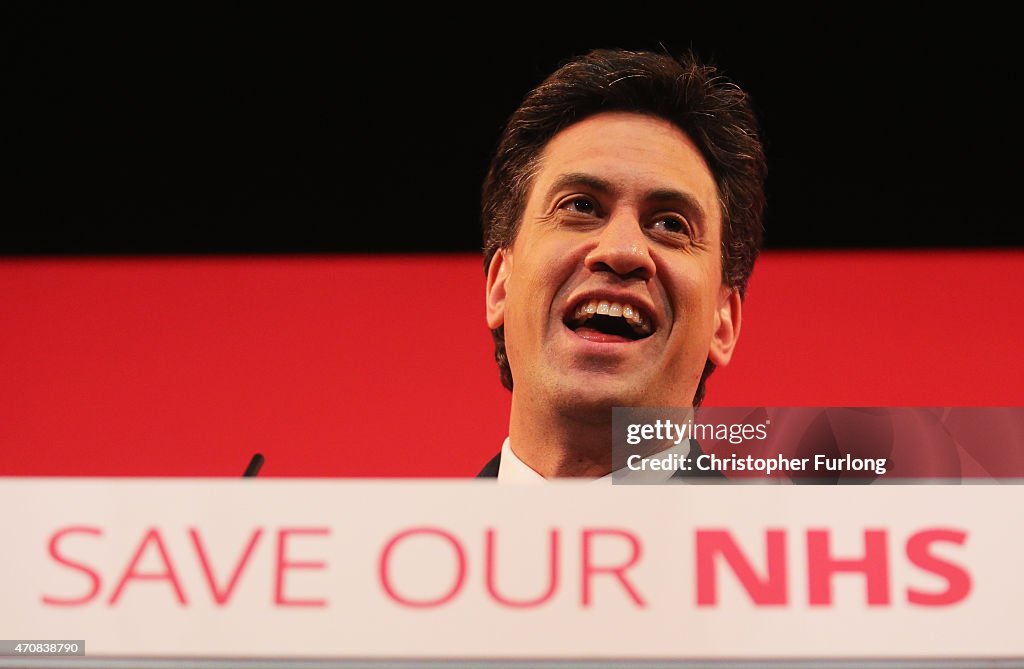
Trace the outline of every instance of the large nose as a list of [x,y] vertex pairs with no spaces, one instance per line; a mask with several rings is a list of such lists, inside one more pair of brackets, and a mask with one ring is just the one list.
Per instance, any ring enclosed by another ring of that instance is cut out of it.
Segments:
[[624,278],[635,278],[646,280],[654,276],[656,270],[654,261],[650,252],[650,240],[642,226],[639,218],[634,211],[625,208],[614,213],[597,233],[596,245],[585,257],[585,266],[592,271],[612,272]]

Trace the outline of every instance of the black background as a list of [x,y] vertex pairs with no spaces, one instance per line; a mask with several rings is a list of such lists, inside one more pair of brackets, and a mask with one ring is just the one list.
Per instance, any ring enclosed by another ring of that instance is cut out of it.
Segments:
[[752,16],[732,7],[716,12],[624,4],[558,17],[517,6],[473,5],[468,13],[437,5],[413,13],[385,4],[370,14],[349,13],[342,4],[198,5],[139,3],[144,6],[7,4],[2,8],[4,215],[0,254],[138,254],[470,251],[479,249],[478,190],[503,123],[527,91],[567,58],[595,47],[694,49],[751,91],[763,126],[770,166],[767,248],[987,247],[1024,245],[1017,198],[1021,173],[1020,43],[1010,16],[984,13],[938,15],[932,5],[904,6],[900,20],[880,8]]

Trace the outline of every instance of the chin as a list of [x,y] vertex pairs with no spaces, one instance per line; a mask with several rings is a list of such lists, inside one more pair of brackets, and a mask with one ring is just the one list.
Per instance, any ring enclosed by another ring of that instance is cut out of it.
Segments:
[[638,393],[636,384],[616,382],[607,384],[597,383],[580,383],[566,384],[555,394],[553,401],[565,414],[580,417],[589,416],[596,420],[611,420],[611,412],[614,407],[642,406],[644,399],[642,393]]

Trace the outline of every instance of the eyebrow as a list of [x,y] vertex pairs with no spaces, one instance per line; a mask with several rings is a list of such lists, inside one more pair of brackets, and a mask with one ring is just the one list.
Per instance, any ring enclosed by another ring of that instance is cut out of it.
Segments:
[[[587,173],[567,173],[559,176],[548,190],[546,200],[551,201],[559,191],[575,186],[583,186],[602,194],[612,194],[615,190],[612,184],[608,181]],[[706,218],[706,211],[694,195],[674,189],[657,189],[645,194],[645,200],[672,203],[694,214],[702,223]]]

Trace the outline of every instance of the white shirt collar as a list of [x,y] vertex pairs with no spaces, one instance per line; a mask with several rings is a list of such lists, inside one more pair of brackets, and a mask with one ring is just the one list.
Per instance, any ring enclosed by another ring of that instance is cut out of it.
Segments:
[[500,461],[497,478],[498,483],[519,485],[530,484],[542,484],[547,481],[544,477],[524,463],[514,452],[511,447],[510,440],[507,436],[502,445]]
[[[502,445],[497,480],[499,484],[530,485],[543,484],[548,480],[531,468],[516,455],[511,446],[510,438],[506,437]],[[650,484],[663,483],[669,480],[674,472],[661,470],[650,470],[645,469],[638,471],[622,471],[616,474],[616,482],[629,484],[644,483]],[[682,458],[689,454],[690,443],[687,439],[655,455],[663,457],[670,453],[678,453]],[[610,473],[595,480],[595,482],[611,483],[613,475]]]

